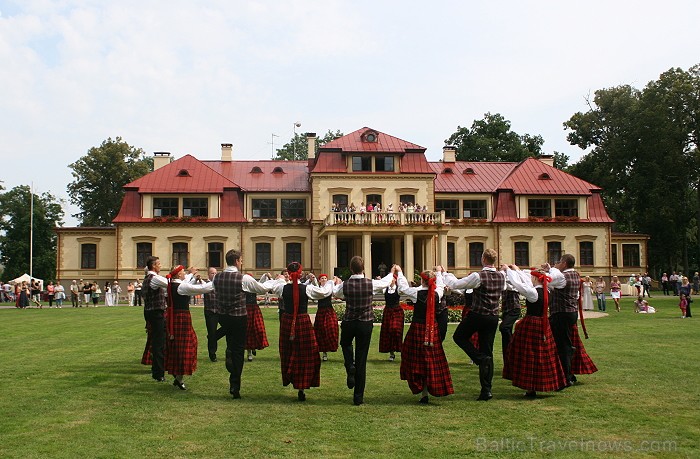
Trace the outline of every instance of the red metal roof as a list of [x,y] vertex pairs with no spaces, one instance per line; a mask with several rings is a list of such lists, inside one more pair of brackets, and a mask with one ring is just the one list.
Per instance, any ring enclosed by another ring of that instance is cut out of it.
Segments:
[[[293,192],[310,192],[308,168],[308,161],[261,160],[245,161],[202,161],[209,167],[240,186],[246,192],[278,192],[282,191]],[[260,172],[252,172],[255,167],[259,168]],[[283,172],[274,172],[277,167]]]
[[[432,169],[436,174],[435,187],[435,193],[447,193],[451,192],[468,193],[493,193],[508,174],[516,167],[518,163],[512,162],[474,162],[458,161],[453,163],[433,162],[429,163]],[[463,173],[470,168],[473,173]],[[452,172],[446,172],[447,169]]]
[[236,184],[192,156],[188,154],[126,185],[127,189],[138,189],[139,193],[222,193],[224,188],[240,188]]
[[[517,213],[515,199],[515,194],[510,190],[505,190],[501,189],[498,193],[494,214],[493,222],[498,223],[527,223],[529,220],[526,215],[525,218],[518,218]],[[614,221],[609,216],[604,206],[599,192],[595,191],[587,198],[588,210],[588,219],[581,215],[578,222],[583,223],[613,223]],[[543,223],[561,224],[556,218]],[[543,222],[539,219],[538,224]]]
[[608,214],[602,199],[600,192],[596,191],[588,198],[588,205],[589,221],[599,222],[606,223],[613,223],[614,221]]
[[494,211],[494,217],[492,221],[498,223],[510,222],[527,221],[527,219],[518,219],[517,214],[515,200],[515,195],[509,191],[499,191],[498,194]]
[[142,221],[148,221],[151,219],[141,219],[141,197],[136,190],[127,190],[125,193],[120,210],[117,215],[113,220],[113,223],[118,223]]
[[427,160],[423,152],[411,152],[403,155],[401,159],[400,170],[401,174],[412,173],[424,173],[433,174],[434,172]]
[[[426,148],[389,135],[368,127],[364,127],[332,141],[326,144],[319,149],[320,152],[331,150],[340,150],[344,152],[373,152],[396,153],[403,153],[409,151],[417,151],[424,152]],[[369,131],[375,133],[378,139],[374,142],[363,141],[361,137]]]
[[515,194],[538,195],[590,195],[592,191],[601,189],[592,184],[553,167],[535,158],[527,158],[518,165],[503,181],[497,188],[502,189],[514,190]]

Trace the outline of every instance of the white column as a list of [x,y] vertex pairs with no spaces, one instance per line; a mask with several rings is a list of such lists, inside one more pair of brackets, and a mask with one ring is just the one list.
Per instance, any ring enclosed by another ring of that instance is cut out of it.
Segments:
[[438,246],[436,251],[437,257],[436,264],[446,267],[447,265],[447,245],[448,241],[447,238],[447,234],[442,234],[442,233],[438,235]]
[[362,256],[364,261],[365,271],[365,277],[371,278],[372,270],[371,243],[371,233],[363,233],[362,238]]
[[330,277],[335,273],[333,271],[337,264],[337,236],[333,233],[329,233],[327,237],[327,267],[326,271]]
[[410,282],[414,277],[414,261],[413,238],[413,233],[405,233],[404,240],[404,248],[405,266],[403,266],[404,274]]

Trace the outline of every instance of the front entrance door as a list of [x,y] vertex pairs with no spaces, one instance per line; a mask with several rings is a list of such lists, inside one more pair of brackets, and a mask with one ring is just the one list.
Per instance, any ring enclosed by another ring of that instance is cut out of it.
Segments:
[[[372,260],[371,275],[373,279],[380,275],[380,265],[382,264],[386,266],[385,275],[388,273],[394,263],[396,263],[393,256],[392,244],[392,240],[384,238],[378,239],[373,238],[371,242],[371,256]],[[365,267],[366,272],[370,272],[370,267],[366,266]]]

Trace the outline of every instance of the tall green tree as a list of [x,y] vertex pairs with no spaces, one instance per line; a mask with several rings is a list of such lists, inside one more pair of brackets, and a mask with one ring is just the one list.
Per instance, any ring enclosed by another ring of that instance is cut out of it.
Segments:
[[[277,150],[275,160],[308,160],[308,142],[305,134],[296,133],[290,141]],[[316,139],[316,152],[320,146],[321,146],[344,135],[339,129],[333,132],[329,129],[325,135]]]
[[[3,275],[8,279],[12,279],[29,272],[30,247],[31,203],[32,194],[28,186],[18,186],[0,195],[0,260],[5,268]],[[63,224],[62,219],[64,214],[60,202],[51,194],[47,192],[40,195],[34,195],[33,210],[33,276],[44,279],[54,279],[56,271],[56,242],[57,238],[54,228]]]
[[78,218],[81,226],[109,226],[119,211],[124,194],[123,186],[139,178],[153,170],[152,158],[147,158],[144,150],[129,145],[119,137],[115,139],[109,138],[98,147],[93,147],[89,149],[86,155],[69,165],[74,179],[67,187],[71,202],[82,210],[73,216]]
[[564,125],[569,132],[567,138],[571,144],[590,150],[581,160],[570,168],[571,173],[604,187],[603,196],[611,216],[616,220],[615,229],[620,231],[639,232],[650,234],[649,254],[650,266],[656,274],[670,269],[688,271],[700,261],[698,225],[700,215],[698,189],[700,170],[698,159],[698,141],[700,137],[700,81],[698,65],[687,71],[672,69],[660,75],[659,79],[649,82],[642,91],[627,85],[597,90],[587,112],[574,114]]
[[[530,157],[539,157],[543,155],[542,147],[545,140],[539,135],[534,135],[527,134],[521,135],[511,130],[511,123],[500,114],[486,113],[483,119],[474,121],[470,127],[458,126],[456,131],[445,142],[449,145],[454,145],[457,150],[457,160],[464,161],[507,161],[518,162]],[[554,152],[554,166],[561,169],[566,168],[569,158],[565,154]]]

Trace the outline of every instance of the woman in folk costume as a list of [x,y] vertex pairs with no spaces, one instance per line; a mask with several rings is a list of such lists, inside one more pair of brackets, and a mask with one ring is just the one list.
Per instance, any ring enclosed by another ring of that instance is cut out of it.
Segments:
[[193,284],[195,283],[184,282],[185,274],[183,266],[179,265],[166,276],[168,280],[168,307],[166,316],[167,336],[164,369],[175,377],[173,385],[182,390],[187,389],[183,381],[184,375],[192,375],[197,367],[197,354],[198,340],[192,325],[191,317],[189,308],[190,296],[213,292],[213,287],[211,282]]
[[[256,350],[262,350],[270,345],[267,339],[264,321],[257,299],[257,293],[252,293],[246,292],[247,327],[246,340],[247,359],[251,362],[256,354]],[[268,279],[268,275],[264,274],[259,282],[263,283]]]
[[428,394],[438,397],[454,394],[449,366],[439,336],[436,309],[444,290],[444,285],[441,267],[436,267],[434,271],[425,271],[421,272],[422,284],[419,288],[410,287],[399,266],[395,266],[395,271],[398,275],[398,289],[400,294],[409,297],[414,303],[413,318],[402,347],[402,354],[400,374],[402,380],[406,380],[413,394],[422,394],[419,403],[424,404],[429,402]]
[[272,291],[284,299],[284,310],[281,317],[279,340],[282,379],[284,387],[291,383],[298,392],[298,401],[306,401],[305,389],[320,386],[320,369],[321,361],[314,331],[308,312],[308,298],[319,300],[329,295],[332,291],[332,283],[326,282],[325,287],[318,287],[312,284],[306,285],[299,284],[299,280],[302,274],[302,267],[300,263],[294,262],[288,265],[288,271],[292,282],[288,284],[277,284]]
[[404,312],[400,304],[400,297],[397,284],[397,275],[394,273],[394,278],[389,286],[384,292],[385,301],[380,332],[379,349],[379,353],[389,353],[389,361],[395,361],[395,352],[400,352],[403,340],[404,320]]
[[151,366],[153,362],[152,359],[152,353],[151,355],[152,349],[151,342],[152,338],[151,325],[147,320],[145,330],[146,328],[147,338],[144,350],[142,355],[141,364]]
[[520,270],[514,265],[509,266],[503,265],[509,283],[526,298],[527,315],[516,324],[514,333],[506,351],[503,370],[503,378],[512,381],[512,385],[526,390],[525,397],[536,397],[536,391],[546,392],[558,390],[566,386],[566,378],[558,356],[557,349],[550,327],[547,313],[548,297],[547,283],[552,279],[545,274],[534,269],[529,273]]
[[[330,295],[318,300],[318,306],[314,324],[314,329],[319,352],[323,352],[322,360],[327,362],[328,358],[327,353],[337,351],[339,344],[339,325],[337,316],[332,304],[332,295]],[[322,287],[328,284],[332,286],[332,282],[328,281],[328,274],[320,274],[319,278],[319,285]]]

